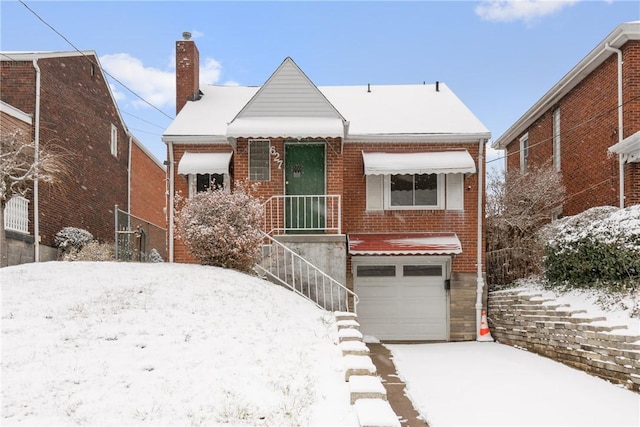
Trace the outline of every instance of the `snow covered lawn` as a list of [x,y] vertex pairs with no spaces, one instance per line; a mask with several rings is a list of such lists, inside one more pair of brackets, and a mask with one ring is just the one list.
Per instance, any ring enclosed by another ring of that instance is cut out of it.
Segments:
[[252,425],[357,425],[351,408],[333,318],[300,297],[268,282],[229,270],[193,265],[66,262],[51,262],[10,267],[0,270],[1,287],[2,371],[2,425],[26,424],[31,425],[209,425],[213,424]]
[[518,349],[496,343],[467,342],[463,343],[443,343],[408,345],[386,345],[391,351],[400,376],[407,384],[407,392],[415,407],[426,419],[431,427],[450,426],[640,426],[640,395],[546,358]]

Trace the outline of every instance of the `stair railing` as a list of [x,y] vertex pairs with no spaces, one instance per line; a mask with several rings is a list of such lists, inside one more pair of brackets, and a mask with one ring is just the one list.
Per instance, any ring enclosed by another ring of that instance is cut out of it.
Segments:
[[264,233],[265,243],[262,249],[262,258],[255,268],[259,275],[284,286],[314,303],[319,307],[331,311],[351,311],[355,313],[358,301],[358,296],[339,282],[277,240]]

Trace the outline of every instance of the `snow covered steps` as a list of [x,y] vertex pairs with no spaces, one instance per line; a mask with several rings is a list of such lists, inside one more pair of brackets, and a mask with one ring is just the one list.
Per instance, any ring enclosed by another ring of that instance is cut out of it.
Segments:
[[380,379],[377,375],[377,371],[369,355],[369,349],[363,341],[363,336],[359,329],[358,317],[354,313],[342,312],[336,312],[335,315],[338,332],[339,346],[343,354],[345,370],[345,379],[349,384],[351,404],[353,405],[360,427],[400,427],[399,418],[392,408],[387,400],[387,392]]

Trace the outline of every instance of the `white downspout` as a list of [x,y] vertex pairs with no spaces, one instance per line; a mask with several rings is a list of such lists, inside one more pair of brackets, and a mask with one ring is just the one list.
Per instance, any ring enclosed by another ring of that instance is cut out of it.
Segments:
[[[606,43],[605,50],[617,53],[618,63],[617,61],[618,81],[618,142],[620,142],[624,139],[623,130],[623,91],[622,68],[623,63],[622,58],[622,51],[619,49],[611,47],[609,43]],[[624,169],[624,160],[622,154],[619,154],[618,158],[619,164],[619,190],[620,208],[625,208]]]
[[173,143],[169,141],[168,145],[169,159],[169,166],[168,164],[169,172],[169,213],[168,217],[169,221],[168,228],[169,226],[169,262],[174,262],[174,156]]
[[129,148],[128,157],[128,185],[127,194],[128,192],[127,198],[128,196],[127,205],[127,211],[130,215],[131,213],[131,188],[132,160],[132,143],[133,145],[132,137],[133,136],[129,135],[129,145],[128,150]]
[[[34,161],[37,165],[39,162],[39,138],[40,116],[40,110],[41,72],[36,59],[33,59],[33,65],[36,72],[35,102],[34,139],[35,152],[34,155]],[[34,262],[40,262],[40,255],[39,212],[39,183],[37,174],[33,184],[34,196]]]
[[477,296],[475,308],[476,308],[476,341],[494,341],[490,333],[480,336],[483,303],[482,299],[485,284],[482,271],[483,265],[483,241],[482,236],[484,189],[484,183],[483,179],[484,169],[484,145],[486,141],[481,138],[479,142],[478,169],[478,193],[477,232]]

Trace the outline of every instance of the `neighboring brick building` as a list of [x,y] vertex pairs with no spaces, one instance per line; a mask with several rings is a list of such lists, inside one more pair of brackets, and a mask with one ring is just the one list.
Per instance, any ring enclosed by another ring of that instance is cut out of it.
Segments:
[[567,190],[567,198],[560,215],[574,215],[592,207],[601,205],[626,206],[640,203],[640,164],[637,156],[624,157],[616,155],[608,149],[640,131],[640,21],[621,24],[614,30],[558,82],[500,137],[494,142],[493,147],[507,150],[506,169],[523,171],[534,166],[553,163],[562,176]]
[[[40,240],[34,243],[38,250],[36,260],[56,259],[57,251],[54,247],[55,234],[64,227],[71,226],[88,230],[101,242],[114,242],[114,206],[129,212],[131,200],[132,213],[149,217],[150,221],[160,221],[159,225],[164,226],[162,216],[165,190],[163,166],[128,132],[94,51],[80,52],[39,52],[23,53],[3,52],[0,58],[1,73],[0,96],[2,100],[32,117],[33,137],[38,137],[40,147],[54,146],[65,152],[68,174],[52,185],[41,183],[38,190],[38,218],[30,217],[29,234],[34,235],[34,227],[38,227]],[[152,186],[138,181],[156,179]],[[33,209],[33,193],[31,196],[30,208]]]
[[[2,260],[1,265],[13,265],[34,261],[33,241],[33,235],[29,233],[29,225],[33,220],[33,205],[27,197],[15,196],[8,201],[5,209],[9,215],[4,217],[7,248],[3,247]],[[12,138],[14,134],[17,139],[26,143],[32,141],[32,117],[24,112],[0,100],[0,137]]]
[[[177,116],[162,137],[168,147],[170,204],[174,194],[191,195],[218,183],[224,190],[243,180],[258,185],[254,193],[265,201],[265,231],[293,248],[360,295],[358,314],[364,332],[382,339],[475,340],[482,302],[484,241],[481,221],[484,216],[483,191],[485,144],[491,133],[443,83],[389,86],[374,85],[318,87],[287,57],[262,87],[198,86],[199,50],[188,36],[176,44]],[[170,227],[170,252],[174,261],[189,262],[191,258]]]

